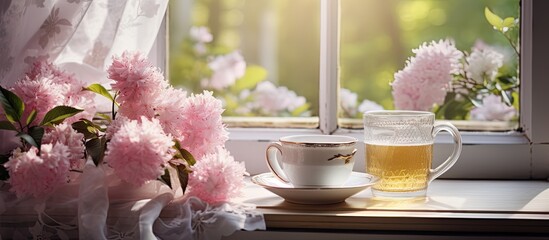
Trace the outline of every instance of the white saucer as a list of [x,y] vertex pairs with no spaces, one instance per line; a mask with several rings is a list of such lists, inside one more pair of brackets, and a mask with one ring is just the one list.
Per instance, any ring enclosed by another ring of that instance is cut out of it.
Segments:
[[330,204],[342,202],[349,197],[358,193],[373,185],[377,180],[377,178],[366,173],[357,172],[353,172],[345,184],[341,186],[333,187],[305,188],[296,188],[291,184],[280,181],[273,173],[269,172],[253,176],[251,180],[254,183],[265,188],[289,202],[303,204]]

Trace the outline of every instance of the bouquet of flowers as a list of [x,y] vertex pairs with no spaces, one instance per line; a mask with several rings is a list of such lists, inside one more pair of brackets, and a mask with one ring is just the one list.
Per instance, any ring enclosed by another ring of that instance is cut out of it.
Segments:
[[[0,100],[2,107],[0,118],[0,129],[13,132],[20,142],[0,158],[0,176],[10,185],[10,190],[20,197],[47,198],[59,187],[70,182],[77,181],[86,163],[109,168],[120,179],[130,186],[141,186],[150,181],[159,180],[175,188],[179,188],[188,196],[195,196],[209,203],[225,202],[238,195],[244,184],[245,166],[236,161],[224,147],[228,134],[221,118],[222,108],[221,101],[214,98],[209,91],[188,96],[185,91],[171,87],[159,70],[138,53],[125,52],[120,56],[113,57],[113,62],[107,70],[108,76],[113,82],[110,91],[98,83],[86,86],[73,75],[59,69],[47,61],[36,61],[31,70],[11,88],[0,87]],[[95,93],[110,99],[112,106],[111,114],[98,112],[95,102]]]
[[[458,50],[452,40],[441,40],[425,43],[411,51],[416,55],[408,59],[405,68],[394,74],[394,80],[391,84],[395,107],[398,109],[432,111],[436,113],[438,118],[465,120],[463,119],[507,121],[516,117],[516,113],[519,82],[516,71],[505,69],[504,65],[505,55],[498,49],[480,42],[475,45],[470,53]],[[503,19],[496,15],[486,8],[485,16],[489,23],[508,40],[518,58],[518,54],[516,39],[518,24],[518,20],[511,17]]]

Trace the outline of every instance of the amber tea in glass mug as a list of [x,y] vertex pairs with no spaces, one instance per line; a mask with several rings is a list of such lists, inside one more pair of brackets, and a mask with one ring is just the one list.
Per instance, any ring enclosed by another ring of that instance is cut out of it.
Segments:
[[[448,122],[436,123],[434,114],[430,112],[414,111],[403,111],[384,110],[364,113],[364,138],[367,172],[380,178],[379,182],[372,188],[374,196],[385,197],[421,197],[426,195],[428,184],[453,166],[461,153],[461,137],[457,128]],[[453,137],[455,143],[453,152],[449,158],[437,168],[431,169],[433,153],[433,146],[435,135],[442,131],[448,131]]]

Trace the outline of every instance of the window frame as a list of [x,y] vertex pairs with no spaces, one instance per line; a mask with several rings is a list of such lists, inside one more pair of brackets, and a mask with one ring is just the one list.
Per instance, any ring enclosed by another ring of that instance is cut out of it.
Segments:
[[[463,144],[463,152],[455,166],[442,176],[442,178],[471,179],[546,179],[549,175],[549,124],[549,111],[545,111],[545,102],[549,102],[549,95],[542,91],[549,88],[549,83],[543,79],[545,72],[544,60],[549,52],[549,46],[543,43],[549,42],[549,36],[543,35],[543,24],[534,25],[533,23],[549,22],[549,16],[542,11],[549,8],[549,3],[538,0],[521,0],[521,9],[520,106],[519,130],[507,132],[462,132]],[[253,175],[268,171],[264,158],[266,148],[269,142],[276,141],[282,136],[298,134],[336,134],[352,136],[360,140],[364,137],[362,131],[338,128],[337,107],[339,83],[339,24],[340,0],[320,0],[320,48],[319,129],[267,128],[229,128],[230,135],[226,146],[236,159],[245,163],[249,173]],[[165,16],[154,47],[149,56],[165,73],[168,65],[168,24]],[[451,151],[451,136],[442,132],[435,140],[435,161],[432,165],[438,165]],[[365,171],[363,144],[359,144],[354,171]],[[536,52],[531,51],[536,46]]]

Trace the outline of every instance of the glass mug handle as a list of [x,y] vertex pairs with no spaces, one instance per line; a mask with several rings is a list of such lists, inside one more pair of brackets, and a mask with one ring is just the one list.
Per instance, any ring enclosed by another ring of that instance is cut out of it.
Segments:
[[454,141],[454,146],[452,154],[440,165],[436,168],[430,170],[429,179],[429,183],[441,175],[448,170],[455,164],[461,153],[462,149],[462,141],[461,136],[457,128],[452,124],[448,122],[444,122],[440,123],[435,123],[432,134],[433,140],[437,134],[441,131],[445,131],[449,132],[452,136]]
[[281,167],[277,158],[276,153],[279,152],[283,154],[282,150],[282,146],[280,142],[273,142],[268,145],[268,146],[266,150],[266,157],[267,165],[277,178],[284,182],[289,183],[290,183],[289,179],[286,175]]

